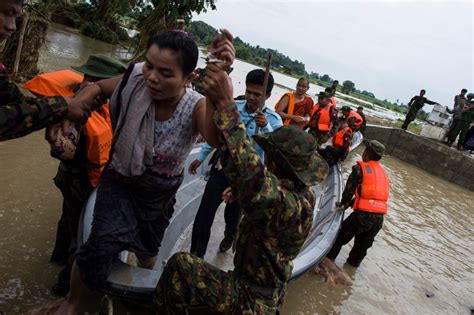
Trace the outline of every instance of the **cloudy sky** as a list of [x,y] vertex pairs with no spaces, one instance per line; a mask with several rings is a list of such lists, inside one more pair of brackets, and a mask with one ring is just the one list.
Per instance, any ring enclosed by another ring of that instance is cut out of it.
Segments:
[[398,99],[405,103],[422,88],[426,89],[428,98],[452,107],[453,98],[463,87],[474,92],[474,56],[473,45],[474,37],[473,24],[474,6],[473,1],[439,0],[422,1],[396,0],[361,1],[355,0],[308,1],[288,0],[284,1],[274,0],[216,0],[217,10],[198,15],[193,19],[204,21],[217,28],[226,27],[235,35],[252,44],[275,49],[306,64],[306,70],[329,75],[341,82],[347,79],[354,81],[357,89],[372,91],[377,97],[394,101]]

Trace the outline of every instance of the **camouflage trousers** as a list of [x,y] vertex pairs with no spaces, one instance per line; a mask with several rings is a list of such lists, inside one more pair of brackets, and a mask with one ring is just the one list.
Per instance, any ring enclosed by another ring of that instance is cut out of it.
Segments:
[[319,146],[327,141],[330,137],[329,133],[328,131],[324,131],[314,130],[310,129],[309,132],[316,140],[318,145]]
[[405,120],[401,128],[406,130],[409,124],[416,119],[416,117],[420,109],[413,107],[411,107],[407,113],[405,119]]
[[278,297],[272,300],[261,297],[252,290],[250,286],[236,278],[233,272],[226,272],[206,262],[202,259],[187,253],[177,253],[171,257],[166,266],[160,279],[155,292],[155,302],[157,309],[157,314],[239,314],[245,315],[258,314],[265,315],[278,314]]

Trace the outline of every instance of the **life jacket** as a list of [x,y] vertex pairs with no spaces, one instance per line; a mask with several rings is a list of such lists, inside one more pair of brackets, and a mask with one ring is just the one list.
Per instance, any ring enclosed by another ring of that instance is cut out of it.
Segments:
[[45,73],[37,76],[32,79],[24,84],[23,87],[38,96],[43,96],[41,97],[58,95],[63,96],[70,96],[74,95],[73,88],[83,81],[83,77],[82,75],[70,70],[62,70],[60,71]]
[[95,111],[92,113],[87,122],[83,127],[86,149],[86,154],[88,162],[87,165],[87,170],[90,181],[93,187],[96,187],[99,181],[103,169],[109,158],[109,154],[112,142],[113,133],[108,104],[102,105],[102,113]]
[[[294,109],[295,100],[294,93],[290,92],[286,93],[280,98],[280,99],[275,106],[275,110],[277,110],[278,105],[285,96],[287,96],[289,97],[287,110],[287,114],[289,115],[293,115]],[[285,124],[283,125],[290,125],[292,120],[290,119],[285,119],[283,123]]]
[[332,126],[330,114],[331,110],[331,108],[329,105],[322,109],[318,103],[313,109],[311,116],[313,118],[315,114],[319,113],[319,116],[317,124],[318,126],[318,130],[323,131],[328,131],[330,130]]
[[[85,136],[87,164],[88,173],[91,184],[95,187],[97,184],[104,166],[108,159],[112,138],[112,128],[108,104],[103,104],[101,113],[93,111],[87,122],[83,127],[83,135]],[[53,96],[57,95],[64,96],[70,96],[74,95],[74,88],[83,81],[83,76],[70,70],[63,70],[54,72],[42,74],[37,76],[23,85],[24,88],[39,96]]]
[[388,209],[387,203],[389,196],[389,179],[383,168],[378,161],[367,161],[369,162],[357,161],[358,165],[362,168],[363,176],[362,183],[356,188],[355,199],[353,209],[356,210],[369,212],[386,214]]
[[356,127],[360,127],[362,125],[363,121],[363,120],[362,116],[358,113],[354,111],[351,110],[349,113],[349,115],[346,119],[346,120],[348,123],[350,119],[354,118],[355,120],[354,126]]
[[345,128],[338,131],[334,136],[332,141],[333,145],[333,146],[342,148],[343,146],[344,148],[344,136],[349,132],[352,136],[352,129],[349,127],[345,127]]

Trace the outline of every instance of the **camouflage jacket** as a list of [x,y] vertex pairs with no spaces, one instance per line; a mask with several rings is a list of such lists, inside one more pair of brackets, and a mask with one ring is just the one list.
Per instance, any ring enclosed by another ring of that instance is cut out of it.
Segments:
[[17,86],[9,82],[7,75],[0,70],[0,141],[21,137],[35,131],[43,128],[62,119],[67,113],[67,104],[62,97],[51,97],[40,99],[25,97],[18,88]]
[[255,286],[282,289],[290,278],[293,267],[292,261],[298,254],[309,232],[312,222],[315,197],[310,187],[295,184],[288,180],[280,180],[265,167],[255,150],[253,140],[247,138],[245,127],[240,119],[239,113],[235,104],[229,104],[226,109],[216,112],[215,118],[217,126],[222,132],[222,162],[226,176],[243,210],[243,214],[234,262],[235,267],[234,274],[240,280]]

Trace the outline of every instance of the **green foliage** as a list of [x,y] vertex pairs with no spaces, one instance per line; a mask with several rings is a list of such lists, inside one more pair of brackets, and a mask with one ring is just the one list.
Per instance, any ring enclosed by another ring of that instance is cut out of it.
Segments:
[[347,80],[343,82],[342,87],[342,92],[349,95],[349,94],[355,90],[355,85],[352,81],[348,80]]
[[373,93],[363,90],[363,91],[359,93],[366,96],[367,96],[371,98],[375,98],[375,95]]
[[332,83],[334,81],[328,74],[324,74],[321,78],[320,76],[320,80],[327,83]]
[[[293,76],[306,76],[305,66],[302,62],[290,59],[289,57],[281,53],[276,50],[263,48],[258,45],[257,46],[253,46],[245,42],[237,36],[234,40],[234,46],[236,50],[236,57],[245,61],[261,66],[265,66],[268,52],[272,52],[272,69]],[[192,21],[186,29],[186,30],[193,39],[201,46],[207,46],[212,38],[218,33],[216,29],[204,22],[200,21]]]

